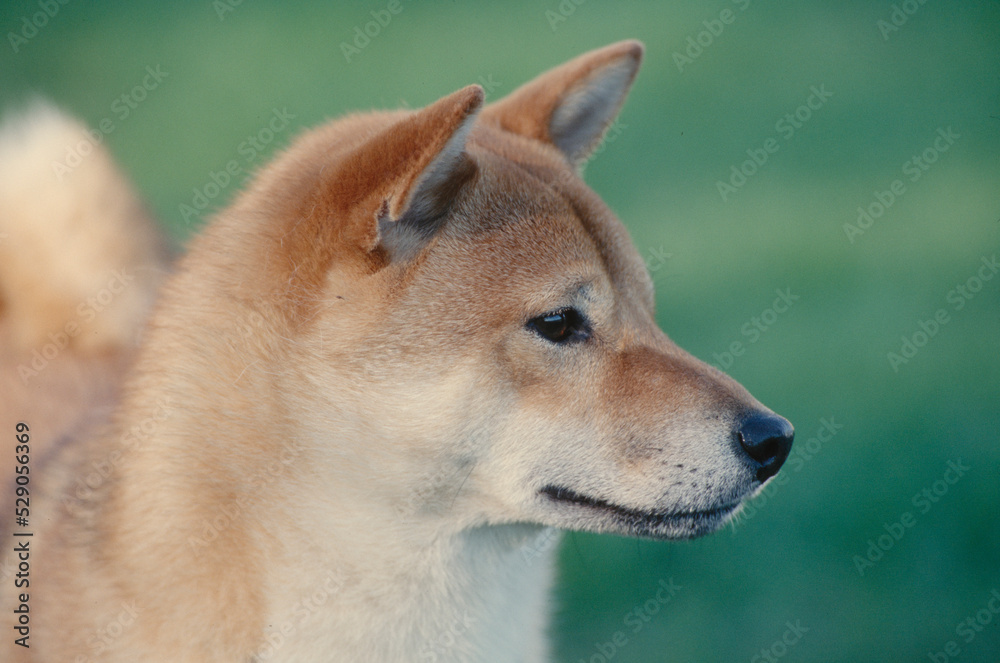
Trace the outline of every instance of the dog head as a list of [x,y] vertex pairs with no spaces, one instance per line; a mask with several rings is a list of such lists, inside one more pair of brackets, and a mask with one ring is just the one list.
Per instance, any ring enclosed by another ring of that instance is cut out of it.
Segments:
[[416,518],[444,516],[457,527],[519,522],[665,538],[685,538],[713,531],[779,470],[790,450],[793,428],[726,375],[679,349],[655,324],[652,280],[622,224],[578,175],[577,169],[597,145],[621,106],[641,61],[642,45],[624,41],[576,58],[484,108],[482,88],[470,85],[419,111],[361,114],[334,122],[304,136],[264,172],[202,241],[211,246],[221,232],[241,238],[213,275],[231,300],[260,313],[286,342],[258,352],[272,364],[300,438],[309,440],[316,466],[330,469],[330,492],[380,484],[389,508]]

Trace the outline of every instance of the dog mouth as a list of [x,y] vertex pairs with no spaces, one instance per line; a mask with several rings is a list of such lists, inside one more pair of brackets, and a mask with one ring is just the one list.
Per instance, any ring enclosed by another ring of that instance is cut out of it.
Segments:
[[[617,505],[601,499],[587,496],[566,488],[554,485],[547,485],[539,490],[550,502],[579,510],[583,513],[572,518],[572,529],[620,533],[632,536],[660,539],[686,539],[698,537],[715,531],[725,524],[740,507],[742,500],[703,510],[671,511],[640,510]],[[596,524],[590,519],[596,515],[599,519]]]

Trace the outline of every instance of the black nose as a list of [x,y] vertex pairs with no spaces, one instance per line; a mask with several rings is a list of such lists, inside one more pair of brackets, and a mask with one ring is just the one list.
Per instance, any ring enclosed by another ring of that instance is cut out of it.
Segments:
[[759,481],[763,482],[777,473],[789,454],[794,436],[794,430],[790,422],[779,416],[771,414],[752,414],[743,420],[737,432],[741,446],[750,457],[759,465],[756,476]]

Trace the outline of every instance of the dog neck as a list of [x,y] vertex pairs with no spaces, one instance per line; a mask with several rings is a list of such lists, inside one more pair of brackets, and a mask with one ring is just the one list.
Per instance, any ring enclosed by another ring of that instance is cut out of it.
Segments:
[[[170,389],[170,410],[151,437],[130,452],[129,470],[115,497],[143,525],[122,535],[121,559],[140,558],[145,546],[176,550],[176,560],[193,551],[199,555],[199,567],[156,567],[135,578],[140,596],[166,580],[193,603],[168,617],[184,619],[210,614],[209,607],[193,604],[205,595],[224,596],[226,601],[252,602],[238,628],[257,661],[348,660],[385,661],[545,661],[546,608],[558,533],[542,526],[526,524],[489,525],[462,510],[474,480],[466,481],[472,462],[458,451],[448,460],[402,451],[399,441],[383,439],[357,423],[365,405],[339,393],[339,408],[327,407],[328,416],[309,422],[277,397],[310,389],[308,379],[273,385],[274,368],[263,353],[256,360],[206,362],[204,373]],[[127,426],[154,415],[163,370],[151,370],[137,391]],[[208,389],[224,383],[241,385],[239,407],[205,417],[205,403],[213,403]],[[191,457],[203,459],[166,490],[150,491],[164,464]],[[210,624],[198,623],[192,629],[208,633]],[[140,514],[163,514],[155,523]],[[455,433],[436,431],[454,440]],[[215,569],[210,577],[200,569]]]
[[547,661],[545,648],[546,608],[558,531],[531,525],[485,526],[438,536],[417,536],[422,527],[393,527],[373,521],[358,529],[315,527],[285,549],[284,564],[270,570],[269,624],[259,656],[266,661],[318,660],[318,653],[336,651],[343,660],[490,661]]

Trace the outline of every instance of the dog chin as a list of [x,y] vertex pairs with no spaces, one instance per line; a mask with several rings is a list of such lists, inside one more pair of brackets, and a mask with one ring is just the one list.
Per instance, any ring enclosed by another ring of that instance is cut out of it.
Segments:
[[709,534],[719,529],[733,518],[743,505],[742,499],[705,509],[695,510],[649,511],[620,506],[601,499],[593,498],[559,486],[547,485],[538,492],[556,509],[562,522],[556,525],[568,529],[617,534],[657,539],[690,539]]

